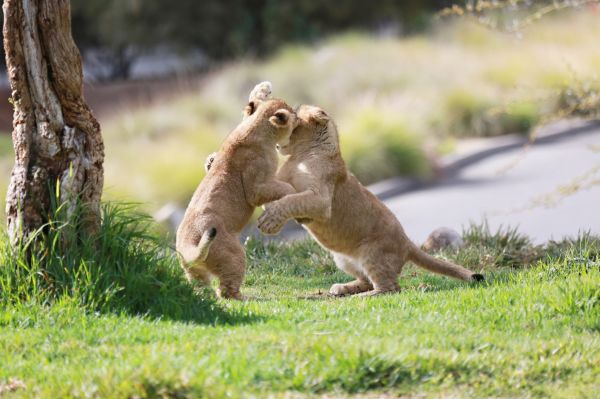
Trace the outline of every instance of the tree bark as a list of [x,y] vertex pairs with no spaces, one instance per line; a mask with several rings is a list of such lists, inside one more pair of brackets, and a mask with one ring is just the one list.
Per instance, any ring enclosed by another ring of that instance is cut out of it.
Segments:
[[99,125],[83,98],[83,75],[80,55],[71,35],[70,0],[4,0],[3,6],[4,18],[3,33],[7,70],[12,92],[12,102],[14,109],[12,134],[15,153],[15,162],[6,199],[6,211],[9,236],[15,242],[42,227],[52,213],[53,196],[58,193],[58,202],[65,203],[67,214],[73,214],[79,202],[85,204],[85,229],[95,231],[100,225],[99,207],[103,185],[103,169],[104,149]]

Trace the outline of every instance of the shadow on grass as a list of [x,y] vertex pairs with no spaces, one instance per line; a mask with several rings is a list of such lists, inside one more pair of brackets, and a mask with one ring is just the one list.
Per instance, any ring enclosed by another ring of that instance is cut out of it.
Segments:
[[168,277],[146,282],[150,284],[145,291],[136,290],[133,298],[123,297],[107,309],[110,312],[125,313],[134,316],[141,316],[154,320],[163,320],[213,326],[248,324],[264,321],[265,318],[234,306],[228,306],[233,300],[217,299],[213,291],[209,288],[195,288],[181,277],[176,275],[172,275]]

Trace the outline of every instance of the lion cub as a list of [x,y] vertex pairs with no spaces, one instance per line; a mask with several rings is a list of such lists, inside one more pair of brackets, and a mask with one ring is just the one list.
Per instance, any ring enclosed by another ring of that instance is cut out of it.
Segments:
[[289,157],[279,170],[276,178],[290,183],[297,191],[267,205],[265,211],[259,219],[258,225],[262,232],[268,234],[276,234],[289,219],[301,220],[304,226],[321,245],[332,252],[336,265],[343,270],[357,279],[347,284],[334,284],[329,291],[335,296],[351,294],[371,295],[395,291],[399,289],[397,278],[406,261],[411,261],[433,272],[468,281],[483,281],[483,276],[457,265],[428,255],[411,242],[393,213],[378,199],[360,184],[358,180],[348,171],[341,156],[336,125],[322,109],[312,106],[303,105],[297,110],[298,124],[290,137],[289,143],[280,146],[279,151]]
[[220,297],[241,299],[240,289],[245,273],[245,254],[238,235],[250,219],[255,207],[278,199],[295,191],[290,185],[275,179],[278,162],[276,144],[285,146],[296,123],[295,112],[282,100],[263,100],[264,93],[254,90],[253,94],[260,97],[251,100],[244,112],[245,118],[227,137],[206,175],[192,197],[176,236],[176,248],[187,277],[208,284],[212,275],[218,277],[220,285],[217,293]]

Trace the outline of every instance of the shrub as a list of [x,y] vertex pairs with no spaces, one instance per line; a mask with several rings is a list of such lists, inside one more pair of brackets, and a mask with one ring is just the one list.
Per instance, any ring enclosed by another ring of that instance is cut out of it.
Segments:
[[375,111],[366,110],[356,116],[349,129],[340,131],[340,137],[343,155],[350,169],[362,183],[368,184],[380,179],[401,175],[427,177],[431,172],[431,168],[419,138],[408,130],[403,123],[385,116]]
[[568,117],[580,117],[590,119],[595,119],[600,118],[600,81],[594,80],[582,82],[576,80],[560,87],[558,99],[556,103],[555,110],[556,115],[561,118]]
[[486,220],[481,223],[471,223],[462,233],[465,245],[457,254],[449,249],[443,251],[445,256],[460,264],[474,268],[485,268],[494,269],[504,267],[519,269],[529,267],[543,261],[558,262],[568,261],[586,264],[593,264],[600,259],[600,237],[593,235],[589,232],[580,232],[576,238],[565,238],[560,241],[550,241],[544,244],[534,244],[529,237],[519,232],[517,228],[500,226],[497,230],[491,230]]
[[463,90],[459,90],[450,93],[446,99],[444,114],[446,115],[446,127],[448,131],[443,133],[447,135],[458,136],[495,136],[512,133],[520,133],[527,134],[540,118],[538,107],[533,102],[525,100],[516,101],[504,106],[492,105],[493,103],[486,98]]

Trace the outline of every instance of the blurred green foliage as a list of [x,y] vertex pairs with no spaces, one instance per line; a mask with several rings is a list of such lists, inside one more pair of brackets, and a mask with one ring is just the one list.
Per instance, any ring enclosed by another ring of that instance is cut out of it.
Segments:
[[411,32],[425,27],[431,13],[452,3],[446,0],[409,0],[400,2],[392,0],[325,2],[317,0],[305,0],[290,2],[271,0],[206,0],[201,2],[192,0],[72,0],[72,16],[74,36],[82,51],[91,48],[104,50],[105,60],[112,64],[113,77],[127,78],[132,59],[143,51],[164,45],[183,51],[194,49],[202,52],[215,61],[250,55],[262,56],[289,42],[302,42],[313,41],[331,33],[348,29],[391,30],[395,33]]
[[[538,118],[543,122],[563,117],[565,105],[560,101],[562,92],[572,105],[587,105],[576,101],[576,96],[593,91],[600,53],[596,38],[600,35],[600,27],[594,14],[581,12],[564,14],[559,18],[548,18],[531,27],[520,41],[503,33],[489,30],[469,20],[462,19],[441,24],[428,33],[404,38],[377,37],[359,33],[349,33],[332,37],[313,45],[291,45],[264,59],[233,62],[206,77],[201,87],[141,109],[126,108],[102,122],[106,146],[105,181],[105,198],[143,201],[151,211],[170,201],[185,205],[202,177],[204,160],[210,152],[217,150],[223,138],[240,121],[240,112],[252,87],[263,79],[273,82],[274,94],[294,105],[305,103],[318,105],[326,109],[338,124],[343,156],[352,171],[365,184],[392,176],[428,177],[437,154],[447,154],[460,144],[457,138],[495,135],[503,133],[533,133],[529,128]],[[132,157],[131,153],[144,153],[145,157]]]
[[348,166],[360,181],[366,184],[372,183],[378,180],[400,175],[405,175],[425,177],[431,174],[430,164],[424,152],[421,139],[410,131],[405,123],[397,119],[387,118],[376,110],[367,110],[358,114],[350,125],[350,130],[341,133],[341,146]]
[[[470,18],[444,19],[436,23],[425,33],[402,38],[353,32],[336,35],[309,45],[295,44],[284,46],[269,57],[259,57],[260,51],[269,52],[274,44],[247,43],[241,52],[214,54],[214,59],[250,55],[237,62],[232,62],[206,76],[201,86],[142,108],[133,104],[101,120],[106,147],[106,175],[105,198],[143,201],[151,211],[170,201],[185,204],[204,174],[203,167],[205,156],[218,149],[223,137],[240,121],[240,111],[252,87],[261,80],[273,81],[275,95],[295,105],[303,103],[317,104],[327,110],[338,123],[343,154],[352,171],[365,183],[396,175],[427,176],[431,168],[430,157],[451,152],[459,137],[486,136],[518,132],[531,133],[531,125],[571,116],[598,117],[600,93],[598,77],[600,58],[598,14],[587,9],[579,12],[564,12],[531,25],[518,37],[486,27]],[[171,32],[156,20],[154,31],[144,35],[125,14],[136,1],[108,2],[72,0],[74,26],[78,43],[83,49],[117,43],[135,43],[140,48],[151,48],[156,42],[177,44],[182,49],[205,46],[203,41],[194,42],[192,36],[209,34],[215,21],[188,23],[184,16]],[[5,136],[0,144],[0,191],[5,192],[12,165],[10,138]],[[79,16],[84,8],[90,13],[87,18],[103,21],[104,36],[91,35],[87,38],[78,34],[78,25],[88,20]],[[313,40],[329,32],[323,26],[307,36],[293,36],[291,25],[279,40]],[[163,1],[147,0],[142,9],[130,9],[142,14],[149,13]],[[365,17],[362,24],[351,26],[377,30],[377,17]],[[187,45],[175,41],[178,29],[190,29]],[[292,5],[272,4],[280,12],[313,3],[301,1]],[[178,0],[164,8],[164,18],[169,21],[168,13],[181,12]],[[230,27],[240,33],[237,11],[232,12]],[[225,6],[210,1],[199,7],[204,11]],[[116,17],[132,22],[130,26],[111,25]],[[124,13],[103,16],[110,8]],[[224,36],[212,45],[223,44],[229,39]],[[341,22],[328,28],[346,29]],[[324,7],[333,12],[334,7],[326,4],[314,8]],[[350,6],[343,4],[334,9],[339,11]],[[198,7],[190,3],[189,14]],[[133,157],[133,153],[144,153],[145,157]],[[433,4],[420,10],[434,9]]]
[[1,131],[0,129],[0,157],[12,156],[13,152],[13,146],[12,139],[11,135],[7,132]]
[[600,0],[538,0],[534,1],[526,0],[465,0],[461,1],[456,1],[452,6],[441,11],[439,15],[444,16],[452,15],[461,17],[465,16],[473,18],[480,23],[494,30],[514,33],[522,31],[525,28],[547,16],[563,10],[589,7],[592,11],[600,4]]
[[490,99],[465,90],[458,90],[449,94],[446,99],[445,127],[452,136],[494,136],[513,133],[520,133],[527,134],[532,127],[540,120],[540,109],[532,100],[520,100],[514,101],[504,106],[498,106]]
[[600,81],[597,79],[582,80],[574,79],[567,83],[559,87],[559,98],[556,105],[556,112],[562,117],[579,117],[589,119],[596,119],[600,118]]

